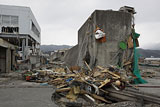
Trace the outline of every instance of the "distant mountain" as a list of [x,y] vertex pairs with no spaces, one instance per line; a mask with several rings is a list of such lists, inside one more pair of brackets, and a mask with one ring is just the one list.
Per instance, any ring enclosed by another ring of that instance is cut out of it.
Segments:
[[[49,53],[55,50],[57,50],[69,48],[73,47],[74,46],[64,45],[41,45],[40,47],[41,51],[45,53]],[[144,57],[144,58],[153,56],[154,57],[159,57],[160,59],[160,50],[156,50],[146,49],[138,48],[138,51],[140,55],[140,57]]]
[[140,55],[140,57],[145,57],[143,58],[150,57],[152,56],[157,58],[158,56],[160,59],[160,50],[155,50],[143,49],[139,48],[138,51]]
[[66,49],[67,48],[71,48],[73,46],[65,45],[41,45],[40,48],[41,51],[45,53],[51,52],[55,50]]

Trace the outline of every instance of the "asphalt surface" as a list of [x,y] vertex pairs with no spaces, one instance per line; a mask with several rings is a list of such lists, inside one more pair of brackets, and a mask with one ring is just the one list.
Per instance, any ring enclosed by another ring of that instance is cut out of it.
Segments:
[[55,103],[51,101],[51,97],[54,90],[52,89],[54,88],[0,88],[0,107],[58,107],[54,104]]
[[9,74],[6,76],[8,77],[2,76],[0,74],[0,107],[58,107],[58,106],[54,104],[54,103],[51,99],[52,93],[56,90],[54,90],[55,88],[51,85],[44,83],[27,82],[18,77],[20,75],[21,78],[21,75],[18,73],[12,72],[11,76],[8,76]]

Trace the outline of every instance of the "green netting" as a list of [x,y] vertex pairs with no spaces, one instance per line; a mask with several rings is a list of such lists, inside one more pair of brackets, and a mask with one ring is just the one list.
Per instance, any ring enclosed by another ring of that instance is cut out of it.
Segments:
[[123,50],[125,50],[127,48],[127,44],[126,43],[122,41],[122,42],[119,43],[119,47]]
[[140,72],[138,66],[138,56],[136,46],[136,39],[141,35],[139,34],[134,32],[133,38],[134,50],[134,61],[133,70],[133,74],[138,78],[134,79],[134,83],[136,84],[140,84],[147,83],[147,81],[143,80],[140,74]]

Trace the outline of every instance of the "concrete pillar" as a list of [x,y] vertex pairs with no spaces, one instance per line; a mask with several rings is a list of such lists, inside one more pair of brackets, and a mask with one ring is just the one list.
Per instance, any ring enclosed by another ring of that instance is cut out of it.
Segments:
[[25,54],[27,60],[28,58],[29,53],[28,44],[28,38],[26,38],[26,39],[25,43],[26,41],[25,48]]
[[37,43],[33,42],[32,43],[33,54],[37,53],[36,52],[36,44]]
[[22,54],[22,59],[24,60],[28,59],[28,53],[29,55],[28,48],[28,37],[26,37],[26,38],[22,40],[22,52],[23,56]]
[[34,43],[34,51],[36,55],[36,43]]
[[11,51],[8,47],[6,50],[6,73],[9,73],[11,70]]
[[22,60],[25,60],[25,39],[23,39],[22,42]]
[[12,55],[11,53],[12,57],[11,56],[12,59],[12,65],[15,65],[15,52],[16,51],[12,50]]
[[0,73],[5,73],[6,71],[6,48],[0,47]]
[[34,55],[35,51],[34,48],[35,50],[34,43],[34,42],[32,42],[32,52]]

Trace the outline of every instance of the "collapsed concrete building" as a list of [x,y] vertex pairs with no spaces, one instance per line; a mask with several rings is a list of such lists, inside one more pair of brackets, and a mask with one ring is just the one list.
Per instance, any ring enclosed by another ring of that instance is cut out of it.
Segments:
[[63,49],[59,50],[55,50],[52,52],[51,53],[50,58],[50,62],[57,61],[64,61],[64,57],[66,53],[68,50],[69,49]]
[[[39,66],[40,64],[40,46],[39,48],[41,41],[41,31],[40,27],[33,14],[30,8],[29,7],[15,6],[4,5],[0,5],[0,38],[17,47],[15,50],[17,52],[17,56],[15,60],[18,62],[23,62],[27,60],[30,60],[30,65],[27,64],[28,68],[31,68],[33,64],[33,66]],[[0,48],[0,51],[4,51],[5,50]],[[8,54],[6,57],[7,58]]]
[[[122,63],[126,62],[132,58],[133,58],[133,47],[131,49],[128,45],[128,47],[126,47],[128,39],[131,35],[134,24],[134,16],[133,16],[135,13],[134,8],[124,7],[125,8],[121,8],[119,11],[105,10],[95,10],[87,20],[78,31],[78,44],[69,50],[65,56],[65,62],[70,66],[78,65],[79,66],[83,66],[84,64],[84,60],[87,62],[90,67],[93,67],[97,65],[104,66],[109,66],[109,64],[116,65],[122,65]],[[96,32],[97,28],[104,32],[105,36],[105,38],[100,39],[96,39]],[[133,41],[132,44],[133,45]]]

